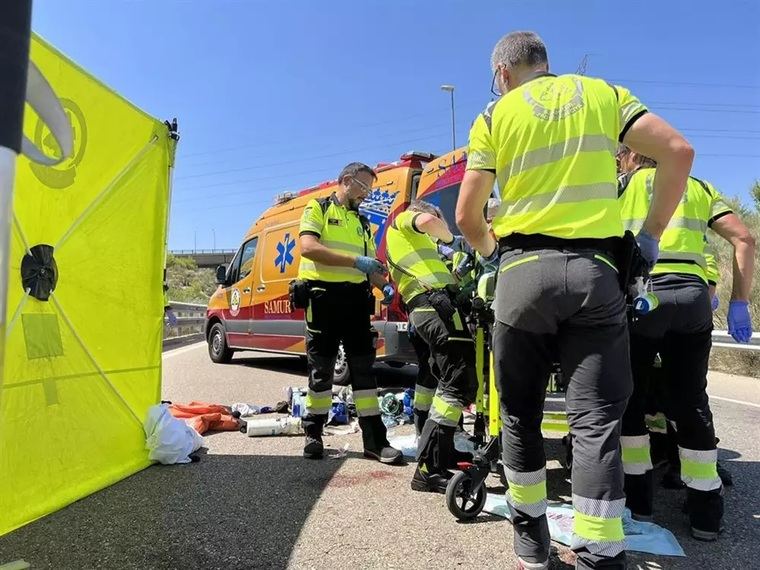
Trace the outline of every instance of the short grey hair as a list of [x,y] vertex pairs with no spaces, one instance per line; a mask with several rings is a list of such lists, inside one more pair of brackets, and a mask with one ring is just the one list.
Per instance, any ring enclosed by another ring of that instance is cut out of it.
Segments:
[[532,66],[549,63],[545,45],[541,39],[536,33],[528,31],[514,31],[501,38],[494,48],[491,58],[492,71],[495,72],[500,65],[504,65],[508,70],[524,66]]
[[345,166],[342,170],[338,178],[338,182],[341,184],[346,177],[354,178],[359,172],[364,172],[372,176],[373,180],[377,180],[377,176],[373,169],[364,163],[358,162],[352,162]]

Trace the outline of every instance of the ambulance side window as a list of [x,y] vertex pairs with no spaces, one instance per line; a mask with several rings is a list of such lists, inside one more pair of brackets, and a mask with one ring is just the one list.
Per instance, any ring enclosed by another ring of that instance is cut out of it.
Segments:
[[417,173],[413,175],[411,183],[410,196],[409,200],[412,201],[416,199],[419,184],[421,177],[421,173]]
[[242,280],[250,274],[253,268],[253,264],[258,240],[258,237],[254,237],[243,245],[231,270],[229,281],[231,283],[235,283]]

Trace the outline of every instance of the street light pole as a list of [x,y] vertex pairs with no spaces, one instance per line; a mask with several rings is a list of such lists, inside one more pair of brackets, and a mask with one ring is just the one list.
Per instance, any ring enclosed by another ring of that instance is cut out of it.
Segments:
[[441,90],[445,91],[450,93],[451,109],[452,131],[452,150],[456,150],[455,116],[454,95],[455,86],[454,85],[445,84],[441,86]]
[[212,229],[213,241],[213,250],[216,250],[216,244],[215,229]]

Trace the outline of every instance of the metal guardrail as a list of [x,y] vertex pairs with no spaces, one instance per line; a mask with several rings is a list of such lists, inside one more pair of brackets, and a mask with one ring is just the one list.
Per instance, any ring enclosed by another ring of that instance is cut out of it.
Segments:
[[[170,327],[165,317],[164,344],[177,344],[183,342],[203,339],[206,311],[206,305],[169,301],[177,318],[177,327]],[[755,333],[748,344],[737,343],[725,330],[714,330],[712,334],[713,347],[718,348],[731,349],[747,351],[760,351],[760,333]]]
[[188,250],[171,250],[170,253],[174,255],[183,255],[206,254],[232,254],[236,253],[236,249],[190,249]]
[[760,333],[753,334],[749,343],[745,344],[738,343],[724,330],[714,330],[712,334],[712,346],[715,348],[735,349],[749,351],[760,351]]
[[164,346],[170,346],[203,339],[206,310],[206,305],[177,302],[170,301],[169,303],[177,319],[177,326],[170,326],[167,316],[164,319]]

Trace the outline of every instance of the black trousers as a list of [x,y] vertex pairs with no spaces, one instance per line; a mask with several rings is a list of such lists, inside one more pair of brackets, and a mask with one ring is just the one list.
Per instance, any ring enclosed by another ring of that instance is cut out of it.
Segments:
[[[477,379],[475,371],[475,351],[474,342],[459,309],[452,318],[444,320],[422,295],[414,299],[409,319],[417,335],[424,344],[417,352],[423,356],[428,355],[428,373],[425,379],[430,385],[424,395],[429,396],[428,413],[423,426],[418,444],[418,464],[431,472],[442,472],[450,465],[454,449],[453,436],[461,417],[463,408],[473,402],[477,391]],[[425,411],[417,408],[421,401],[415,394],[415,416]],[[434,394],[428,391],[434,387]]]
[[652,463],[645,460],[649,453],[648,433],[644,417],[647,410],[647,394],[652,390],[652,363],[656,353],[660,354],[662,365],[661,381],[666,382],[663,388],[665,415],[676,426],[681,464],[681,475],[688,488],[688,508],[692,526],[701,530],[714,531],[719,527],[723,511],[720,480],[716,473],[717,453],[713,420],[706,391],[709,355],[711,350],[712,314],[707,285],[697,277],[671,274],[652,277],[653,291],[659,299],[659,306],[653,311],[636,321],[631,328],[631,354],[634,389],[624,416],[622,438],[627,502],[633,513],[650,515],[652,511],[653,480],[651,475]]
[[[370,293],[368,284],[315,282],[310,283],[310,301],[306,313],[307,334],[306,338],[309,375],[305,414],[302,422],[307,435],[320,435],[331,406],[334,368],[341,341],[344,349],[352,387],[354,401],[363,431],[366,425],[373,425],[373,432],[379,432],[377,445],[385,442],[385,431],[379,416],[376,381],[372,373],[378,336],[370,321]],[[376,421],[367,422],[367,418],[376,418]]]

